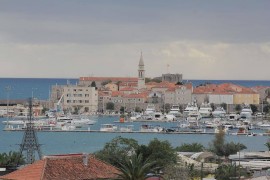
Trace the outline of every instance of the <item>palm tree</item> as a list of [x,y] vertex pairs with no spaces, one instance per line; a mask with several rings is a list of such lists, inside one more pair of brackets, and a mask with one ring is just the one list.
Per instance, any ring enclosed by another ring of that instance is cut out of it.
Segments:
[[133,154],[130,159],[125,159],[127,160],[123,163],[120,163],[120,169],[119,167],[120,172],[117,175],[120,177],[117,179],[126,180],[144,180],[148,178],[150,173],[153,175],[158,168],[156,166],[156,162],[150,162],[147,158],[144,162],[142,154],[136,155],[138,154]]

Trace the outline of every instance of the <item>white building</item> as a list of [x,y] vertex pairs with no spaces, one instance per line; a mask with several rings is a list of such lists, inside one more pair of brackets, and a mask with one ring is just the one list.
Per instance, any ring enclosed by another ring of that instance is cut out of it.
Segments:
[[52,99],[55,104],[62,107],[63,110],[68,110],[73,112],[77,109],[79,113],[88,112],[95,112],[97,111],[98,103],[98,93],[95,87],[80,86],[74,85],[62,85],[60,86],[54,86],[52,89]]

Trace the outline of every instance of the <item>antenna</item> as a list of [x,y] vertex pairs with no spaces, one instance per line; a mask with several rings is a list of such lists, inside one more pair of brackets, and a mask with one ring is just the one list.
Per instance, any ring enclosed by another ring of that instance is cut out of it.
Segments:
[[168,63],[167,65],[167,74],[169,74],[169,69],[170,65]]

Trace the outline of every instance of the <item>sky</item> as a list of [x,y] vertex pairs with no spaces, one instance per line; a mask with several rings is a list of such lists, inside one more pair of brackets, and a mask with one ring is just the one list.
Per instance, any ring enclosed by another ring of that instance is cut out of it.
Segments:
[[182,73],[184,79],[250,80],[270,80],[270,0],[228,0],[224,1],[210,0],[172,0],[168,1],[162,0],[72,0],[48,0],[44,1],[38,0],[0,0],[0,77],[59,78],[75,78],[86,76],[136,77],[141,51],[144,59],[146,77],[153,78],[165,73]]

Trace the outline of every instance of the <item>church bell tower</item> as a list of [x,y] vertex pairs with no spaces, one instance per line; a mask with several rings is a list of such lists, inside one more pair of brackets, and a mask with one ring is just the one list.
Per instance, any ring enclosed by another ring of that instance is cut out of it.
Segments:
[[144,63],[142,53],[141,51],[140,62],[139,60],[138,71],[138,90],[146,88],[145,87],[145,76]]

